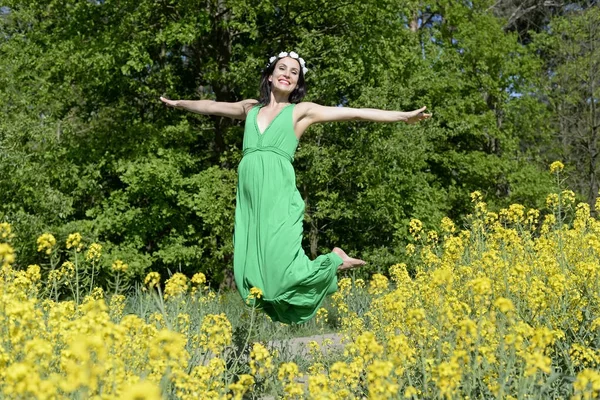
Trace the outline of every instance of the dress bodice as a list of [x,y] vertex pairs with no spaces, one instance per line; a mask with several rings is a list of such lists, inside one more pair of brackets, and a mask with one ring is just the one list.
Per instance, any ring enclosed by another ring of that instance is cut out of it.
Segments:
[[272,152],[278,154],[292,162],[298,144],[298,140],[294,134],[293,123],[293,112],[295,104],[289,104],[280,111],[261,134],[257,120],[258,113],[262,106],[255,106],[249,112],[246,121],[243,142],[243,151],[244,156],[259,151],[263,151]]

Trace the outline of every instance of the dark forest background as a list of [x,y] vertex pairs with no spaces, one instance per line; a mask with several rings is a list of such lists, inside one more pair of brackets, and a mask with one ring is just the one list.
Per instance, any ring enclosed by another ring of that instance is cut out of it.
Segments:
[[241,158],[242,122],[198,115],[165,108],[158,97],[231,101],[257,97],[260,72],[271,55],[294,49],[308,62],[308,100],[327,105],[408,110],[427,105],[434,119],[414,126],[357,122],[316,125],[303,136],[295,162],[299,189],[306,202],[305,249],[312,257],[336,245],[369,261],[377,271],[402,260],[410,218],[418,218],[431,229],[446,215],[460,224],[471,210],[469,193],[479,189],[492,210],[514,203],[544,209],[546,195],[558,188],[547,166],[557,159],[566,165],[563,184],[593,206],[599,190],[600,10],[596,1],[528,0],[359,0],[105,0],[4,0],[0,11],[0,221],[10,222],[16,234],[14,242],[20,263],[39,262],[35,240],[42,232],[51,232],[63,243],[69,233],[80,232],[88,242],[102,242],[106,272],[114,259],[124,259],[138,277],[149,271],[203,272],[218,285],[232,268],[232,239],[237,165]]

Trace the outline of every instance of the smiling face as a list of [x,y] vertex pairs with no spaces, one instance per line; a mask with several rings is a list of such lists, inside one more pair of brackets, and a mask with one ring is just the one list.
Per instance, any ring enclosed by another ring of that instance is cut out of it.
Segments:
[[300,65],[298,60],[289,57],[285,57],[278,60],[273,71],[272,75],[269,76],[269,82],[271,82],[271,87],[273,91],[278,91],[286,93],[291,93],[297,86],[300,74]]

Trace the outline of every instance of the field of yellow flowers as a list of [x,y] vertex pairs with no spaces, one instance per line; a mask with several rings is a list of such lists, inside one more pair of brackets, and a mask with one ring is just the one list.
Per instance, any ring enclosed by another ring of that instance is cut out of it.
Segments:
[[[119,288],[129,266],[118,259],[112,264],[115,280],[106,292],[95,286],[93,270],[102,250],[98,244],[84,244],[79,234],[71,234],[64,245],[72,254],[71,261],[44,267],[33,265],[18,270],[11,243],[11,225],[0,223],[0,398],[151,399],[233,399],[270,397],[292,399],[451,399],[456,398],[541,399],[556,398],[591,399],[600,396],[600,221],[591,216],[588,204],[576,204],[573,192],[563,191],[547,197],[548,212],[542,219],[538,211],[515,204],[497,213],[489,212],[479,192],[472,193],[474,208],[468,229],[460,229],[446,217],[436,231],[424,231],[419,220],[410,221],[412,241],[406,248],[406,263],[391,266],[388,277],[377,273],[368,281],[340,278],[339,290],[317,315],[315,327],[335,319],[344,347],[328,349],[312,343],[307,357],[274,348],[268,341],[273,332],[257,335],[257,328],[267,317],[250,307],[240,312],[226,312],[226,297],[208,289],[202,273],[189,278],[177,272],[163,283],[158,273],[148,273],[143,288],[126,297]],[[39,252],[50,255],[59,245],[50,233],[38,238]],[[259,288],[251,294],[260,297]]]

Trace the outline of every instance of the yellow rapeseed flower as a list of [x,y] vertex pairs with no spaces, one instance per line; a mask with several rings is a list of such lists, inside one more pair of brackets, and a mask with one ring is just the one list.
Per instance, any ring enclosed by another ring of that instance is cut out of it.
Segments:
[[573,228],[577,231],[583,231],[588,225],[590,221],[590,209],[589,204],[585,203],[580,203],[576,206],[575,219],[573,223]]
[[411,256],[416,253],[415,252],[416,248],[414,244],[410,243],[408,245],[407,243],[405,250],[406,248],[406,254],[409,256]]
[[438,235],[436,231],[435,231],[432,230],[427,233],[427,239],[428,243],[436,244],[438,241]]
[[375,360],[367,369],[367,378],[369,385],[369,398],[374,399],[389,399],[396,398],[396,395],[399,389],[399,385],[395,381],[391,375],[393,370],[393,364],[388,361]]
[[192,284],[197,286],[204,285],[206,282],[206,278],[205,274],[201,272],[198,272],[192,276],[191,281]]
[[12,239],[13,235],[12,232],[12,228],[10,224],[6,222],[2,222],[1,224],[0,222],[0,239],[3,240],[8,240]]
[[102,254],[102,247],[100,244],[96,243],[92,243],[90,246],[86,255],[86,258],[88,261],[95,262],[99,261]]
[[539,351],[534,351],[533,353],[529,354],[525,357],[526,365],[524,376],[534,376],[539,371],[540,371],[548,375],[551,371],[551,365],[552,361],[551,358],[545,355]]
[[384,275],[380,274],[374,274],[371,279],[368,290],[370,294],[374,295],[378,295],[382,293],[386,290],[388,289],[388,280]]
[[533,228],[535,228],[534,226],[538,224],[538,222],[540,214],[539,210],[535,209],[529,209],[527,213],[526,223],[533,226]]
[[121,272],[123,273],[127,272],[129,265],[120,260],[115,260],[112,265],[112,271],[117,272]]
[[553,228],[556,224],[557,222],[556,218],[554,214],[549,214],[545,215],[543,223],[541,229],[541,233],[544,234],[549,233]]
[[409,399],[413,397],[413,396],[417,396],[419,393],[419,391],[413,386],[408,386],[405,388],[404,397],[404,398]]
[[37,240],[38,247],[37,251],[40,252],[45,251],[46,254],[51,254],[52,250],[56,243],[56,239],[55,238],[52,234],[48,233],[43,233]]
[[446,217],[443,217],[440,224],[441,231],[445,234],[452,234],[456,231],[456,227],[454,223],[450,218]]
[[384,349],[383,345],[378,342],[376,337],[373,332],[368,331],[363,333],[356,338],[355,342],[347,347],[351,354],[356,354],[363,358],[363,359],[367,361],[379,357],[383,353]]
[[151,272],[146,275],[146,276],[144,280],[144,284],[148,286],[150,288],[156,287],[159,285],[160,281],[160,274],[157,272]]
[[423,228],[423,226],[422,222],[418,219],[411,219],[409,225],[409,231],[411,235],[416,239],[414,240],[419,240],[420,238],[420,234]]
[[590,369],[585,369],[577,374],[575,382],[573,384],[573,388],[575,392],[573,399],[596,399],[600,393],[600,372],[596,370]]
[[480,202],[483,200],[483,196],[481,192],[479,191],[475,191],[470,194],[471,200],[474,203]]
[[491,294],[492,282],[489,278],[485,277],[481,277],[472,280],[467,283],[467,286],[472,288],[474,293],[481,296],[487,295]]
[[316,323],[319,325],[325,324],[327,322],[328,316],[328,312],[326,308],[320,307],[316,314]]
[[252,287],[249,292],[249,296],[250,298],[259,299],[263,297],[263,293],[261,289],[256,287]]
[[[293,399],[304,399],[305,397],[304,388],[303,390],[304,385],[299,382],[290,382],[284,386],[284,392],[285,394],[283,398],[284,400]],[[347,396],[341,396],[341,398],[347,398]]]
[[515,309],[513,302],[509,299],[501,297],[498,297],[494,302],[494,306],[496,306],[502,313],[506,314],[510,312],[513,312]]
[[345,277],[347,278],[340,279],[338,282],[338,290],[342,295],[347,296],[350,292],[352,286],[352,282],[351,278]]
[[333,394],[334,393],[330,392],[329,381],[326,375],[322,374],[318,374],[308,377],[308,391],[310,395],[310,398],[317,399],[324,399],[333,398]]
[[176,273],[165,281],[165,285],[164,296],[165,300],[177,297],[187,292],[188,288],[188,278],[184,274],[180,273]]
[[271,372],[274,368],[272,363],[273,359],[272,355],[269,352],[261,343],[256,342],[253,346],[252,350],[250,354],[250,366],[252,375],[257,376],[265,376]]
[[521,223],[524,221],[525,217],[525,208],[523,205],[519,204],[511,204],[508,209],[507,216],[508,221],[515,224]]
[[559,195],[556,193],[551,193],[547,195],[546,200],[546,205],[549,209],[553,209],[557,207],[560,203],[559,199]]
[[80,233],[76,232],[71,234],[67,237],[66,244],[66,248],[69,249],[73,248],[78,252],[82,251],[83,245],[81,242],[82,241],[82,237]]
[[233,392],[232,400],[242,400],[246,392],[252,389],[252,387],[255,383],[254,379],[251,375],[245,374],[239,375],[238,381],[229,385],[229,389]]
[[281,364],[278,371],[278,377],[279,381],[284,382],[292,382],[295,378],[299,376],[299,370],[297,364],[293,362],[287,362]]
[[3,265],[7,265],[12,264],[15,260],[14,250],[13,249],[9,244],[5,243],[0,243],[0,261]]
[[26,275],[29,280],[34,283],[39,281],[41,278],[41,270],[39,265],[35,264],[31,265],[29,265],[26,271]]
[[222,352],[225,348],[231,344],[232,336],[232,328],[231,324],[224,313],[218,314],[208,314],[203,318],[200,330],[199,345],[206,351],[211,351],[215,354]]
[[574,366],[579,367],[590,368],[597,367],[600,363],[600,352],[596,349],[590,348],[574,342],[569,351],[570,358]]
[[551,163],[549,169],[552,174],[561,172],[564,168],[564,164],[562,162],[558,161],[553,161],[555,162]]
[[111,297],[109,308],[110,312],[114,319],[120,320],[122,317],[126,302],[126,298],[124,295],[116,294]]
[[126,389],[120,394],[119,398],[123,400],[162,400],[162,395],[159,386],[154,383],[144,380],[132,385]]
[[454,398],[462,377],[462,369],[456,360],[449,360],[451,361],[440,362],[436,369],[435,381],[443,397],[448,398]]
[[[488,215],[489,218],[487,204],[488,203],[481,201],[477,202],[476,202],[474,207],[475,213],[476,216],[479,217]],[[504,210],[501,210],[501,214],[502,212]]]
[[571,206],[575,203],[576,199],[575,193],[571,190],[563,190],[560,197],[561,197],[562,204],[565,208]]
[[68,280],[69,279],[73,277],[75,273],[75,266],[72,262],[68,261],[65,261],[62,265],[59,271],[60,271],[60,276],[63,277]]

